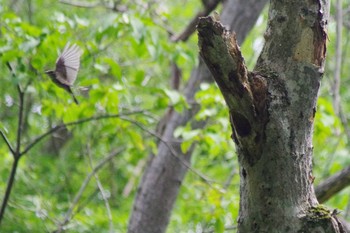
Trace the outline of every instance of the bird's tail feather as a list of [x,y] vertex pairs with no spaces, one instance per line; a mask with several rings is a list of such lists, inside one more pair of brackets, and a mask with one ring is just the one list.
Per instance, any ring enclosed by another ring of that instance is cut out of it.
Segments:
[[75,103],[78,105],[79,105],[79,103],[74,94],[69,86],[65,86],[67,87],[65,89],[70,93],[73,98]]
[[72,98],[73,96],[74,101],[78,106],[79,104],[79,103],[74,94],[72,93],[71,92]]

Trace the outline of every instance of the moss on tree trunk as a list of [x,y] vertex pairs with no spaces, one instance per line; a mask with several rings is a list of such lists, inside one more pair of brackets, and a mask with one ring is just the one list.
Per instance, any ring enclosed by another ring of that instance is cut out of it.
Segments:
[[225,29],[220,22],[211,17],[201,18],[198,25],[199,45],[201,56],[209,68],[225,99],[229,109],[232,128],[232,137],[236,144],[240,163],[240,207],[238,225],[238,232],[342,232],[342,227],[336,216],[319,206],[313,187],[312,164],[312,133],[318,92],[324,69],[327,36],[326,31],[328,16],[328,2],[303,0],[293,1],[283,1],[271,0],[268,25],[265,35],[265,45],[253,71],[248,72],[234,34]]

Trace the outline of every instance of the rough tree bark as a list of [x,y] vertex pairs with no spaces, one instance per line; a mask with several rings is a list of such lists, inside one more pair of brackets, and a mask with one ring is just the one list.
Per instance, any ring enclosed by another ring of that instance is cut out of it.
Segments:
[[271,0],[270,5],[268,26],[265,35],[265,44],[253,72],[248,71],[234,35],[225,29],[220,22],[215,21],[212,17],[200,18],[198,29],[200,54],[210,70],[222,93],[229,109],[232,128],[232,137],[236,144],[240,167],[240,205],[238,225],[238,232],[277,232],[345,232],[337,216],[318,204],[313,187],[312,164],[312,136],[317,97],[324,66],[327,36],[326,29],[329,9],[327,0],[301,0],[289,1]]
[[[169,221],[170,215],[178,193],[181,183],[188,169],[184,164],[184,161],[175,158],[169,147],[162,142],[159,142],[157,155],[151,157],[141,181],[135,199],[132,213],[130,217],[128,231],[130,233],[160,233],[165,231]],[[222,15],[223,21],[226,24],[232,29],[239,33],[239,41],[242,41],[253,26],[255,22],[267,1],[268,0],[233,0],[226,1]],[[164,140],[170,142],[174,140],[173,134],[175,129],[180,126],[185,124],[194,116],[195,112],[190,110],[180,114],[172,110],[166,117],[167,122],[161,135]],[[204,63],[200,62],[199,66],[193,70],[192,74],[189,81],[184,90],[184,93],[189,103],[192,103],[195,93],[198,89],[201,82],[211,80],[211,76],[207,68]],[[185,162],[190,163],[192,149],[185,155],[182,154],[178,144],[171,143],[177,154],[181,155]]]

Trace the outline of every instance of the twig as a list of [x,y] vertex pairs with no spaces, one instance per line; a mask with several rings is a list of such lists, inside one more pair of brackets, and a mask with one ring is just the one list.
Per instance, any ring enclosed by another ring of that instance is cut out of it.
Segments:
[[332,148],[332,151],[330,152],[324,167],[323,170],[321,177],[324,177],[329,176],[330,166],[331,166],[336,155],[336,153],[337,149],[341,142],[342,138],[338,136],[337,141],[333,147],[333,145],[329,148]]
[[[349,200],[344,214],[344,218],[347,219],[350,213],[350,203]],[[350,198],[350,193],[348,196],[348,201]]]
[[105,115],[92,117],[83,119],[76,121],[70,122],[63,124],[58,125],[53,128],[49,130],[45,133],[33,140],[21,153],[21,155],[23,155],[27,153],[30,149],[42,140],[49,135],[62,128],[69,126],[77,125],[92,121],[97,121],[97,120],[113,118],[118,118],[122,116],[124,116],[142,113],[145,111],[143,110],[134,110],[136,111],[132,111],[124,113],[119,114]]
[[347,138],[348,141],[350,138],[350,130],[348,125],[348,121],[346,115],[343,110],[342,106],[340,104],[339,112],[339,116],[342,124],[344,128],[345,134]]
[[336,41],[336,48],[334,77],[334,81],[332,89],[333,93],[333,105],[335,113],[335,114],[339,116],[341,102],[340,97],[340,92],[339,94],[340,89],[341,77],[342,52],[342,29],[343,25],[342,20],[343,22],[342,5],[342,0],[337,0],[336,3],[336,36],[337,34]]
[[[5,211],[11,192],[14,182],[18,164],[21,157],[29,151],[29,150],[43,139],[52,133],[64,127],[74,125],[85,123],[91,121],[103,119],[114,118],[122,116],[135,114],[144,112],[143,110],[139,110],[125,113],[121,114],[107,115],[100,116],[83,119],[77,121],[59,125],[53,128],[47,132],[42,135],[38,137],[25,148],[23,152],[20,152],[21,146],[21,139],[23,124],[24,95],[19,85],[17,87],[19,94],[20,101],[19,110],[19,115],[17,135],[17,141],[16,150],[13,149],[10,144],[5,135],[0,131],[2,136],[12,153],[13,153],[14,161],[8,181],[4,197],[1,205],[0,214],[0,225],[3,218]],[[9,69],[13,72],[12,68],[8,62]]]
[[62,232],[64,230],[63,228],[71,219],[74,207],[76,206],[82,195],[92,177],[108,162],[114,157],[119,154],[126,149],[124,148],[118,148],[118,149],[112,152],[106,157],[99,162],[84,180],[78,192],[74,198],[72,203],[71,203],[70,207],[66,213],[63,221],[59,224],[58,229],[54,232],[58,233]]
[[[94,174],[94,175],[98,188],[100,191],[105,204],[107,210],[107,214],[109,222],[109,232],[113,233],[114,232],[113,228],[113,219],[111,209],[108,200],[107,196],[105,195],[105,191],[104,189],[97,173]],[[89,162],[90,167],[93,169],[93,166],[92,157],[89,149],[87,153],[88,154]]]
[[21,139],[23,127],[23,118],[24,100],[24,92],[22,92],[21,88],[18,83],[17,88],[18,91],[20,104],[19,105],[19,117],[18,122],[17,137],[16,154],[16,158],[18,158],[19,159],[21,155],[20,153],[21,147]]
[[222,0],[209,0],[205,5],[205,9],[197,13],[195,17],[191,20],[187,27],[185,28],[183,32],[176,36],[174,36],[170,39],[175,42],[182,41],[187,41],[190,36],[195,32],[199,17],[201,17],[208,16],[217,6],[221,1]]
[[234,168],[233,168],[230,173],[229,176],[225,182],[223,186],[223,189],[226,191],[229,187],[234,177],[237,173],[236,169]]
[[211,180],[192,167],[191,166],[190,164],[179,155],[178,154],[170,143],[166,141],[160,136],[156,133],[148,129],[138,122],[131,119],[130,118],[120,117],[120,119],[127,121],[135,125],[144,131],[152,136],[156,137],[157,139],[166,145],[166,146],[170,151],[172,156],[173,156],[181,162],[184,166],[195,174],[208,184],[210,187],[216,190],[218,189],[211,184],[217,182],[213,180]]
[[115,4],[111,5],[104,4],[100,2],[79,2],[75,1],[75,2],[63,0],[58,1],[63,4],[64,4],[76,7],[85,8],[93,8],[101,6],[107,9],[119,12],[126,12],[127,8],[125,5],[118,6],[116,2]]
[[130,177],[130,178],[124,188],[122,192],[122,196],[126,198],[127,197],[128,197],[132,190],[136,181],[136,177],[138,177],[141,173],[143,171],[145,164],[146,166],[147,159],[140,159],[138,162],[138,163],[134,169],[133,168],[133,173],[134,175]]
[[[20,85],[18,84],[17,83],[17,88],[19,96],[19,113],[18,122],[17,137],[17,141],[16,150],[14,151],[7,140],[2,133],[1,134],[8,145],[12,153],[13,153],[14,161],[12,165],[10,176],[9,176],[6,189],[3,200],[1,205],[0,214],[0,225],[4,215],[8,202],[12,189],[14,182],[18,165],[20,158],[21,139],[23,124],[23,119],[24,97],[24,93],[21,89]],[[6,64],[12,74],[13,77],[15,77],[15,74],[9,62],[6,63]]]
[[3,139],[7,145],[12,154],[15,155],[15,152],[11,145],[6,136],[3,132],[4,131],[0,130],[0,133]]
[[79,205],[77,205],[76,209],[74,213],[73,215],[72,213],[72,218],[77,214],[81,212],[93,199],[96,195],[98,195],[99,190],[97,186],[94,191],[95,192],[93,192],[85,199],[80,202]]
[[0,211],[0,226],[4,215],[6,207],[7,207],[8,200],[10,196],[14,181],[14,180],[16,173],[18,165],[19,159],[17,158],[15,158],[13,163],[12,166],[10,176],[9,176],[6,189],[2,203]]
[[59,2],[63,4],[64,4],[76,7],[87,8],[94,8],[99,6],[102,5],[100,2],[76,2],[60,0]]
[[[226,180],[223,186],[222,190],[223,190],[220,195],[220,201],[221,203],[224,197],[224,195],[229,187],[236,173],[237,173],[235,168],[233,168],[230,173],[229,176]],[[203,233],[205,233],[216,232],[211,229],[205,229],[204,228]],[[215,210],[214,208],[211,212],[211,214],[214,214]],[[229,228],[231,227],[225,227],[225,230],[230,230]]]
[[[17,137],[17,141],[15,153],[14,155],[15,159],[19,159],[20,157],[21,139],[22,132],[23,126],[23,118],[24,100],[24,93],[21,88],[20,84],[18,82],[17,87],[17,89],[19,97],[19,115],[18,120]],[[14,78],[16,77],[15,73],[10,63],[8,61],[6,64],[11,73]]]
[[315,189],[316,196],[320,203],[327,201],[328,199],[346,187],[349,186],[350,182],[350,166],[346,168],[328,178],[319,184]]

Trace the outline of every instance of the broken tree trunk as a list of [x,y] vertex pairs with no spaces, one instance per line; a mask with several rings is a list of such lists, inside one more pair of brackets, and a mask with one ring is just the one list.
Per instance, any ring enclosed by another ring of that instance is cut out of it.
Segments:
[[[175,158],[170,147],[161,141],[158,145],[158,154],[151,157],[141,181],[135,199],[132,213],[131,214],[128,229],[128,233],[160,233],[166,231],[170,218],[171,213],[183,180],[186,174],[188,169],[181,160]],[[239,41],[243,41],[247,34],[251,29],[267,1],[268,0],[233,0],[224,2],[222,17],[225,24],[239,32]],[[192,109],[179,113],[173,110],[166,118],[165,129],[161,135],[163,140],[171,142],[174,140],[174,132],[177,127],[185,125],[192,119],[196,112]],[[193,103],[195,94],[199,87],[200,83],[211,80],[211,76],[205,64],[201,60],[199,66],[194,69],[189,81],[184,90],[184,94],[189,103]],[[172,147],[189,165],[190,163],[192,150],[188,151],[186,155],[183,155],[179,147],[178,143],[172,143]]]
[[260,56],[253,71],[248,71],[234,35],[224,28],[222,24],[211,17],[200,18],[198,30],[200,54],[210,70],[224,97],[229,110],[232,129],[232,137],[236,144],[240,167],[240,205],[238,225],[238,232],[343,232],[342,227],[336,216],[318,204],[313,187],[312,164],[312,141],[313,123],[316,110],[317,96],[324,67],[327,35],[326,28],[328,17],[328,1],[322,0],[311,1],[307,0],[285,1],[271,0],[268,25],[265,35],[266,41]]

